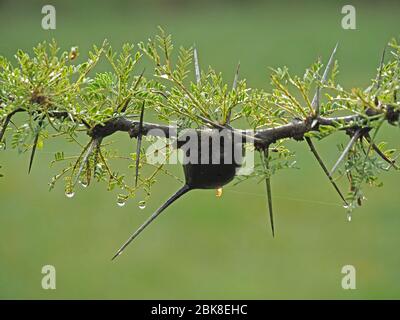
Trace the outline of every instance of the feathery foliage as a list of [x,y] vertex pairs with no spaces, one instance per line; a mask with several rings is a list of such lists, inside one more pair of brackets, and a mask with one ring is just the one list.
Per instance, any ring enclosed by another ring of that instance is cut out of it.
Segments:
[[[366,89],[345,89],[337,83],[338,63],[334,61],[324,80],[324,66],[320,60],[316,61],[300,76],[292,75],[286,67],[271,70],[272,92],[248,87],[244,79],[225,81],[220,73],[212,68],[200,71],[196,80],[194,49],[181,47],[175,50],[171,37],[160,28],[159,35],[135,46],[127,42],[118,53],[106,41],[99,47],[94,46],[85,62],[77,63],[78,49],[61,52],[56,42],[38,44],[31,54],[18,49],[13,62],[0,56],[0,149],[13,148],[22,153],[32,149],[31,166],[36,149],[44,148],[47,139],[64,138],[69,143],[77,145],[81,152],[67,157],[62,150],[55,153],[53,163],[62,164],[61,171],[51,179],[50,189],[60,180],[64,181],[66,194],[72,197],[78,182],[85,187],[95,180],[105,182],[109,190],[118,189],[118,203],[122,205],[142,189],[148,197],[159,173],[174,177],[163,164],[155,165],[148,161],[149,155],[143,153],[138,162],[140,172],[137,186],[132,178],[138,156],[137,151],[127,155],[113,148],[111,142],[102,140],[115,132],[99,130],[117,119],[125,119],[136,124],[144,104],[147,113],[155,113],[161,122],[176,122],[178,131],[186,128],[231,127],[238,123],[254,131],[261,141],[272,128],[281,128],[297,122],[306,123],[306,130],[301,136],[290,134],[250,146],[258,151],[268,148],[268,167],[261,161],[250,176],[237,177],[237,182],[253,177],[262,180],[271,177],[277,170],[296,167],[295,156],[286,145],[288,139],[320,139],[342,130],[352,137],[359,132],[353,144],[340,150],[343,154],[332,182],[342,177],[348,179],[350,187],[346,199],[349,210],[361,204],[363,197],[362,188],[365,184],[379,186],[378,175],[380,171],[397,168],[392,158],[396,158],[398,152],[378,140],[379,129],[386,123],[398,125],[400,105],[395,96],[400,84],[399,76],[400,45],[394,40],[389,43],[390,59],[379,66],[376,77]],[[118,159],[128,161],[129,174],[115,172],[111,162]],[[150,60],[154,66],[153,70],[144,72],[138,66],[142,59]],[[96,64],[104,60],[110,65],[110,72],[96,72]],[[174,150],[168,147],[151,152],[162,152],[168,158]],[[148,176],[142,175],[144,166],[150,167]],[[318,109],[312,99],[317,90]],[[143,137],[152,142],[152,137]],[[130,133],[132,138],[138,135]]]

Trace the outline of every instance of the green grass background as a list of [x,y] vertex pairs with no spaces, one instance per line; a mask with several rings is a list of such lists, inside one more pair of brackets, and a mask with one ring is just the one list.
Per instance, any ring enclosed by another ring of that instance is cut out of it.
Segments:
[[[168,299],[223,299],[338,298],[342,299],[371,298],[400,298],[400,255],[397,250],[400,241],[399,190],[397,173],[383,174],[384,188],[367,190],[368,202],[354,213],[353,221],[349,223],[337,196],[303,143],[292,143],[301,170],[284,171],[274,177],[273,185],[277,235],[272,239],[267,216],[264,185],[252,181],[234,188],[226,187],[222,198],[217,199],[212,191],[196,191],[188,195],[168,209],[117,261],[111,262],[110,257],[131,232],[180,185],[165,178],[154,188],[152,197],[145,210],[138,210],[139,197],[122,208],[117,207],[115,194],[107,192],[102,184],[78,191],[73,199],[66,199],[61,185],[49,194],[47,183],[58,168],[49,168],[50,152],[71,148],[62,141],[48,143],[44,150],[38,152],[32,173],[27,176],[28,154],[19,155],[13,150],[1,152],[0,159],[5,178],[0,179],[0,298],[37,299],[79,298]],[[335,43],[339,41],[340,81],[347,87],[365,87],[374,75],[384,44],[391,38],[399,35],[400,2],[353,1],[357,11],[357,30],[343,30],[340,25],[344,1],[196,1],[51,1],[57,9],[57,30],[47,31],[41,29],[41,7],[49,1],[0,1],[0,54],[10,57],[20,48],[28,50],[39,41],[55,38],[64,49],[78,44],[83,57],[90,46],[107,38],[116,47],[127,41],[137,42],[153,35],[158,24],[173,34],[175,43],[189,46],[196,42],[202,66],[213,65],[231,82],[237,62],[241,61],[241,76],[247,78],[250,86],[269,88],[268,67],[287,66],[298,75],[319,56],[326,60]],[[336,145],[346,139],[341,135],[336,135],[317,145],[330,166],[338,155]],[[357,268],[357,290],[341,289],[341,267],[349,263]],[[41,267],[47,264],[55,265],[57,272],[57,290],[41,289]],[[398,128],[386,128],[381,137],[390,141],[393,147],[399,147]],[[134,146],[124,134],[113,138],[126,153],[133,152]],[[175,166],[174,171],[182,175],[180,168]]]

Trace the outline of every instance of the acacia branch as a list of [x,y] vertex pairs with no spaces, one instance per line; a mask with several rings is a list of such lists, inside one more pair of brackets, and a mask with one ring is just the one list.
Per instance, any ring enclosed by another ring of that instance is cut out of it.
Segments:
[[[348,124],[345,129],[347,130],[360,128],[360,123],[367,127],[368,120],[372,121],[378,118],[375,116],[384,115],[387,122],[392,125],[396,124],[400,119],[400,110],[395,110],[392,106],[388,105],[378,109],[366,109],[366,116],[356,115],[352,115],[337,117],[323,117],[300,119],[295,119],[290,123],[271,128],[255,130],[246,130],[232,129],[232,133],[241,135],[244,141],[253,138],[253,142],[256,148],[260,150],[282,139],[288,139],[303,140],[305,134],[314,131],[319,131],[319,126],[336,126],[339,124]],[[178,128],[175,126],[146,122],[141,123],[139,120],[132,120],[122,116],[108,120],[103,124],[97,124],[86,132],[91,138],[104,138],[112,135],[117,132],[127,132],[131,138],[137,138],[140,132],[142,136],[151,136],[169,138],[173,138],[177,136]],[[48,112],[50,117],[66,119],[71,118],[77,121],[72,115],[67,112]],[[3,124],[1,132],[3,134],[12,116],[19,112],[27,111],[23,109],[16,109],[7,116]],[[198,131],[204,129],[185,129]]]

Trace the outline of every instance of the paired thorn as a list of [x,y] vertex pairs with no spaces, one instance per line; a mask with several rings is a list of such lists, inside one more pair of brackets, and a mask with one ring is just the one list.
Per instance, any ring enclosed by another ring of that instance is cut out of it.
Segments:
[[353,146],[356,142],[361,136],[361,129],[358,129],[354,134],[347,145],[337,161],[331,170],[329,174],[332,176],[340,164]]
[[[195,73],[196,83],[199,84],[200,84],[201,80],[201,76],[200,71],[197,49],[194,44],[193,54],[194,60]],[[209,119],[200,115],[197,115],[197,117],[206,123],[207,123],[217,128],[221,129],[225,129],[226,128],[222,125],[220,125]]]
[[382,159],[388,163],[394,168],[397,170],[400,168],[396,165],[396,164],[395,160],[388,158],[378,147],[372,140],[371,135],[370,137],[369,133],[366,133],[364,136],[365,140],[369,143],[370,146]]
[[330,182],[346,205],[348,205],[348,204],[344,196],[335,182],[329,172],[323,161],[319,155],[312,141],[309,137],[305,137],[305,139],[311,151],[317,160],[323,170],[325,174],[328,178]]
[[[325,83],[328,77],[328,74],[332,65],[338,46],[338,42],[332,52],[329,59],[324,71],[321,81],[321,85]],[[319,114],[320,104],[320,86],[318,85],[317,89],[312,101],[312,107],[314,108],[316,116],[320,115]]]
[[[274,219],[273,215],[272,196],[271,180],[270,175],[266,178],[266,181],[267,198],[269,214],[271,228],[273,237],[275,236]],[[269,152],[268,147],[264,149],[263,157],[263,161],[265,169],[269,170],[269,161],[268,156],[269,158]]]
[[141,146],[143,133],[143,123],[144,113],[145,101],[143,101],[143,102],[140,115],[139,126],[137,140],[136,156],[135,177],[135,187],[137,187],[139,171],[140,157]]
[[43,124],[43,117],[39,120],[38,125],[37,132],[35,136],[31,153],[30,158],[28,170],[28,174],[30,174],[34,158],[36,151],[39,138],[41,129]]
[[111,260],[113,260],[120,255],[121,255],[125,248],[154,220],[169,206],[183,195],[189,191],[190,191],[190,187],[186,184],[181,188],[174,194],[158,209],[136,230],[120,248],[112,258]]
[[[196,46],[194,45],[193,53],[195,70],[195,75],[197,84],[199,84],[201,80],[200,68],[199,65],[198,52]],[[223,129],[229,129],[232,131],[236,132],[236,130],[231,129],[231,128],[224,125],[221,125],[207,118],[200,115],[197,115],[198,118],[216,128]],[[239,60],[234,78],[233,85],[233,90],[236,90],[239,76],[240,65],[240,61]],[[231,109],[230,109],[227,114],[225,124],[229,125],[231,118]],[[256,141],[260,139],[241,133],[241,136],[249,138],[252,141]]]

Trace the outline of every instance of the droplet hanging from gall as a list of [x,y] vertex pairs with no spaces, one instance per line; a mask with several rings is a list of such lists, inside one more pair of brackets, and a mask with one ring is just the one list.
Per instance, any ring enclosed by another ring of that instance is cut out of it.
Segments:
[[222,188],[217,188],[216,191],[216,197],[218,198],[222,196],[223,190]]

